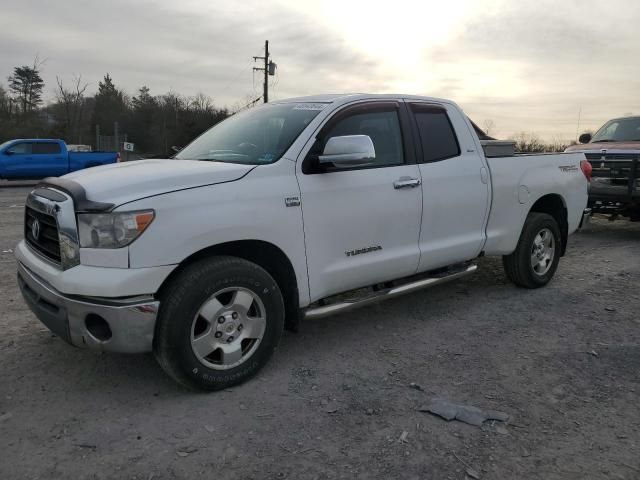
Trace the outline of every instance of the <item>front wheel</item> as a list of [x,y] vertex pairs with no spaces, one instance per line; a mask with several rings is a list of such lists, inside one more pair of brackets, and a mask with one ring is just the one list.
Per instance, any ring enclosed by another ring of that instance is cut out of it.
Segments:
[[533,289],[546,285],[553,277],[558,265],[561,249],[561,236],[559,226],[553,217],[545,213],[531,212],[527,217],[516,249],[511,255],[503,256],[503,264],[506,275],[513,283],[521,287]]
[[279,342],[284,326],[284,303],[279,287],[270,275],[259,266],[242,259],[231,257],[211,257],[187,266],[173,279],[162,295],[154,342],[154,353],[162,368],[176,381],[190,388],[205,390],[218,390],[243,382],[255,374],[268,360]]

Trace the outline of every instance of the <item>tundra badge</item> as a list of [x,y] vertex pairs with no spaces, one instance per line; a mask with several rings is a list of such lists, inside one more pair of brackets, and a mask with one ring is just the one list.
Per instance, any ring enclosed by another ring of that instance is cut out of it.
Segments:
[[378,246],[373,246],[347,251],[345,251],[345,255],[348,256],[353,256],[371,252],[375,251],[382,250],[382,246],[376,245]]
[[300,200],[298,196],[293,196],[291,197],[286,197],[285,199],[285,203],[286,207],[291,207],[300,206]]

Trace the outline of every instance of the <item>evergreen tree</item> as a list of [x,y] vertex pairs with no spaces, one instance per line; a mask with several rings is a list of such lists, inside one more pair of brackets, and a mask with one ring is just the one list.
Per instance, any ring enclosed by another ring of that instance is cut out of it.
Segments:
[[92,124],[93,128],[99,124],[102,134],[109,135],[114,135],[114,123],[118,122],[120,126],[120,131],[125,131],[127,124],[128,111],[127,98],[123,91],[116,88],[108,72],[98,86],[98,91],[95,97],[95,101]]
[[20,106],[21,112],[23,115],[31,112],[36,109],[42,102],[42,93],[44,86],[44,82],[41,77],[38,68],[37,62],[34,62],[34,67],[25,66],[15,67],[13,75],[8,77],[9,89]]

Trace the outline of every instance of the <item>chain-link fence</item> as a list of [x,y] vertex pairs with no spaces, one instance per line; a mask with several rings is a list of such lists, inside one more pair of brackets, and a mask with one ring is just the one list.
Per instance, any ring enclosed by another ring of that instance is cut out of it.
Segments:
[[119,152],[122,157],[123,151],[123,143],[128,141],[128,137],[126,133],[119,132],[118,123],[114,122],[114,135],[102,135],[100,126],[96,124],[94,151],[100,151]]

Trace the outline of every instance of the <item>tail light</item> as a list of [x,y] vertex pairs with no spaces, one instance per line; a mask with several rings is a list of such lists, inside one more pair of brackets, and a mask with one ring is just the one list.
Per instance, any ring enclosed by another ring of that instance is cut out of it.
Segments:
[[590,182],[592,177],[592,170],[593,170],[592,166],[590,162],[586,160],[581,160],[580,165],[581,169],[587,181]]
[[117,152],[116,157],[116,162],[119,163],[121,162],[121,156],[119,152]]

